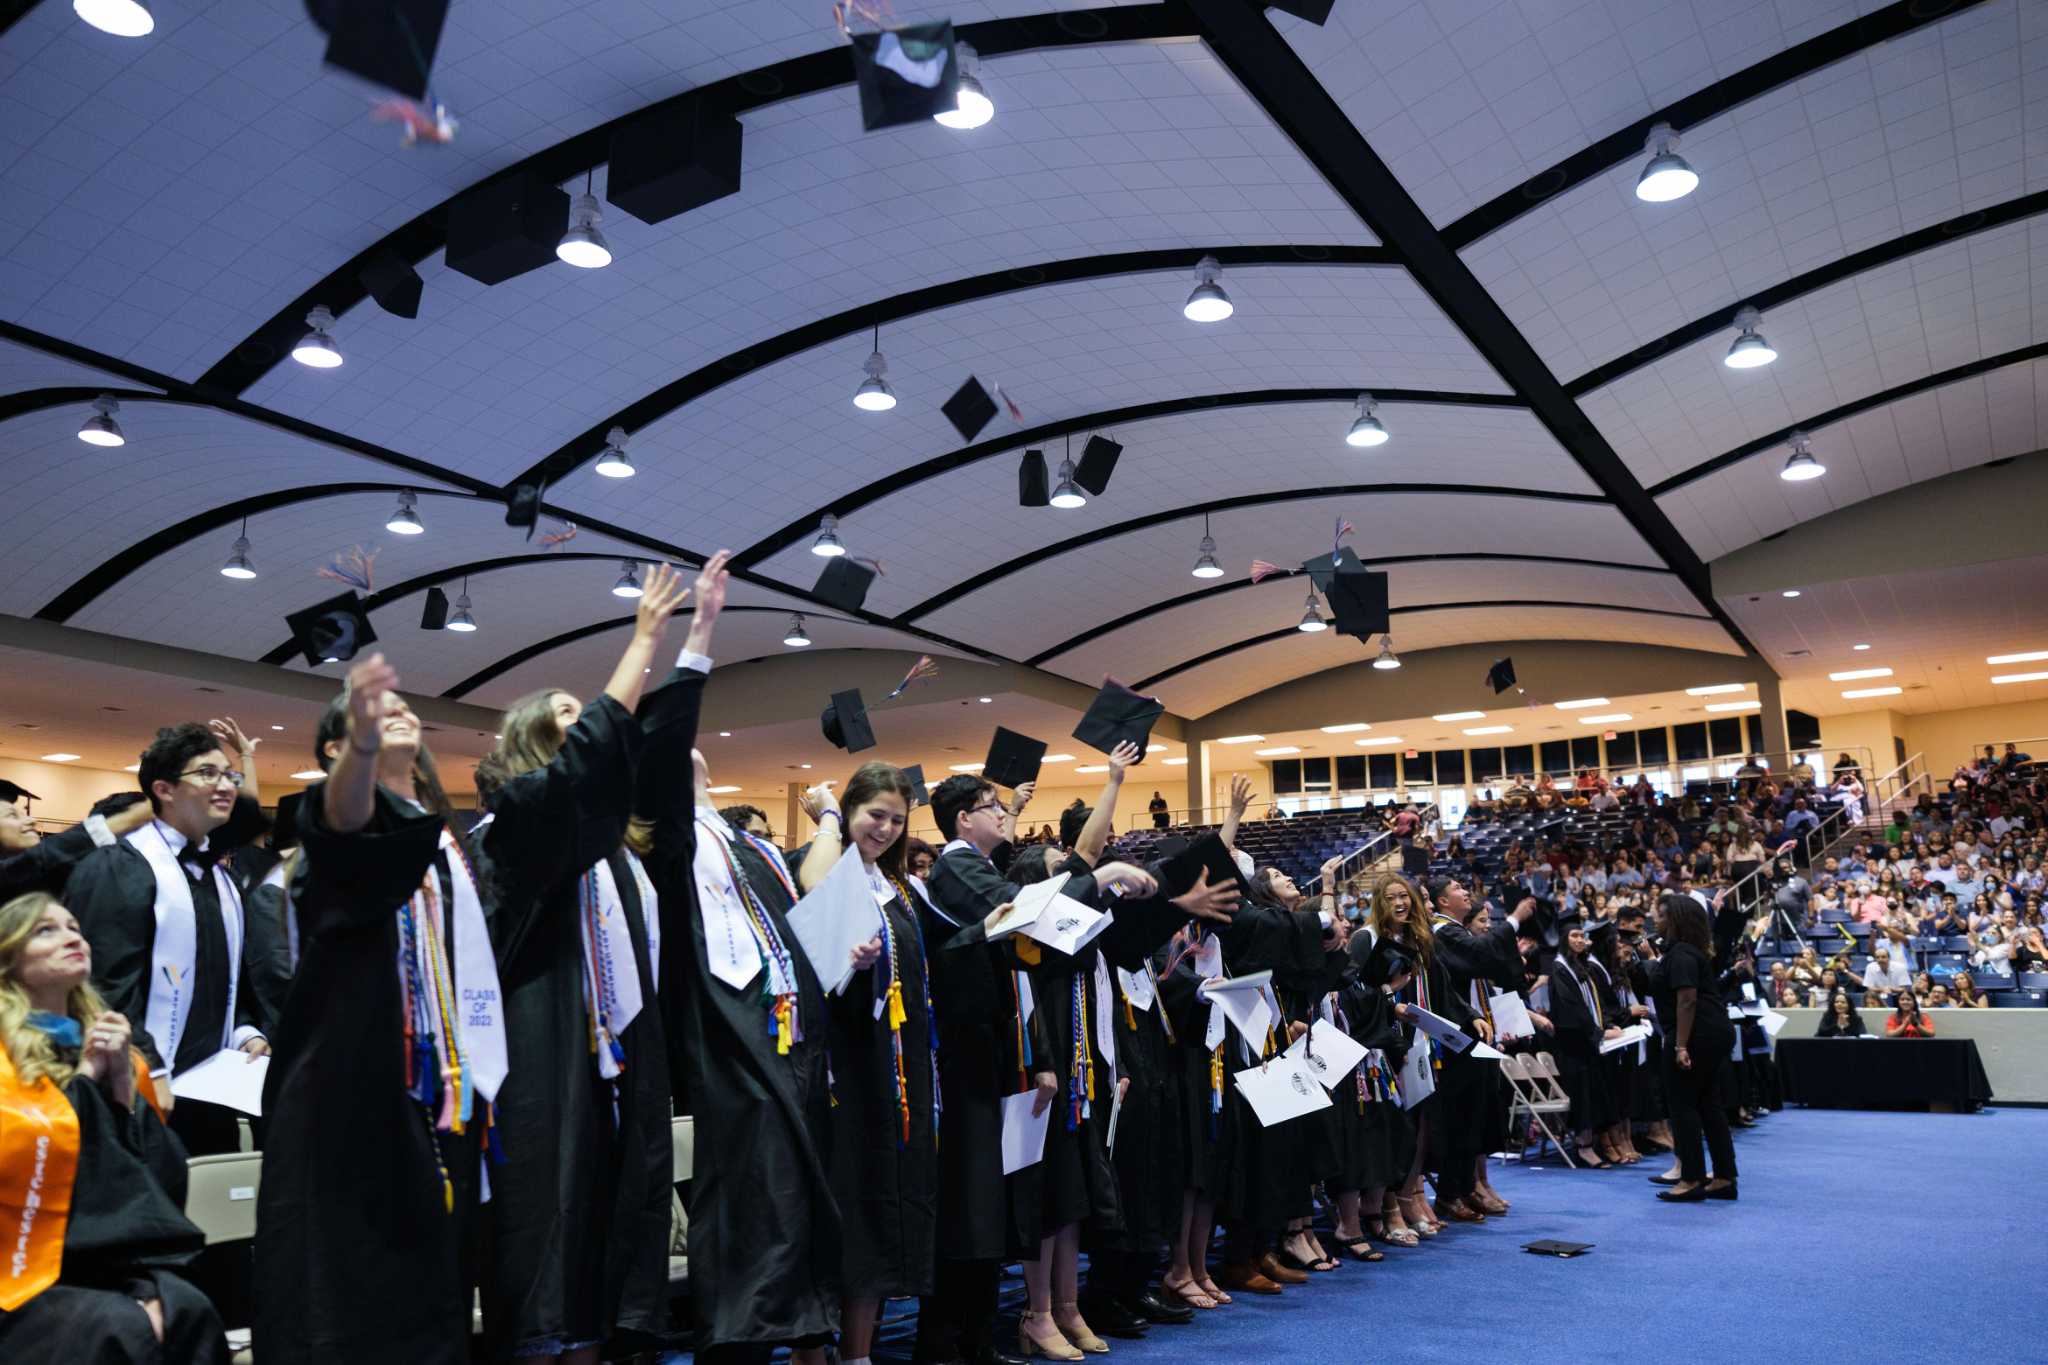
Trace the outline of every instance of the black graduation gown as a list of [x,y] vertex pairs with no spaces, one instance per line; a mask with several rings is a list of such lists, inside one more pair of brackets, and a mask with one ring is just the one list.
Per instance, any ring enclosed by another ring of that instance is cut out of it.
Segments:
[[[1454,920],[1439,916],[1434,923],[1434,965],[1443,969],[1446,984],[1456,992],[1459,1014],[1436,1011],[1467,1025],[1467,1033],[1478,1036],[1470,1021],[1481,1013],[1471,1003],[1475,981],[1482,997],[1521,979],[1522,965],[1515,926],[1503,915],[1484,935],[1475,935]],[[1439,1125],[1437,1135],[1458,1158],[1471,1158],[1498,1149],[1505,1140],[1508,1091],[1497,1062],[1473,1057],[1470,1050],[1444,1058],[1444,1072],[1449,1074],[1447,1102],[1443,1113],[1463,1116]]]
[[[1215,1053],[1204,1044],[1209,1006],[1197,994],[1201,981],[1189,954],[1179,957],[1158,981],[1159,1011],[1173,1037],[1168,1057],[1181,1125],[1179,1184],[1182,1189],[1200,1192],[1205,1198],[1214,1199],[1222,1166],[1229,1156],[1228,1134],[1214,1104],[1212,1065]],[[1222,1082],[1227,1091],[1230,1083],[1226,1074]]]
[[0,904],[33,892],[41,892],[64,900],[66,887],[72,872],[97,846],[86,826],[79,824],[56,834],[44,836],[30,849],[0,859]]
[[[1380,1050],[1385,1058],[1377,1078],[1368,1062],[1362,1062],[1331,1095],[1334,1110],[1339,1110],[1337,1170],[1327,1183],[1335,1190],[1364,1190],[1397,1185],[1405,1179],[1413,1161],[1415,1136],[1413,1124],[1396,1099],[1381,1097],[1406,1054],[1407,1038],[1393,1010],[1394,1000],[1378,987],[1366,985],[1352,977],[1340,987],[1337,1005],[1349,1036],[1363,1046]],[[1362,931],[1353,941],[1355,949],[1370,942]],[[1363,956],[1355,950],[1354,961]]]
[[[210,1302],[179,1273],[198,1256],[204,1236],[182,1213],[186,1184],[186,1151],[139,1096],[127,1111],[111,1103],[98,1083],[76,1076],[63,1087],[79,1123],[79,1149],[58,1280],[12,1313],[0,1312],[0,1360],[15,1362],[89,1362],[93,1365],[154,1365],[163,1360],[185,1365],[226,1365],[228,1354],[219,1319]],[[155,1298],[161,1302],[165,1336],[160,1345],[136,1301]]]
[[[1156,982],[1151,1007],[1141,1010],[1132,1005],[1120,976],[1113,979],[1113,1019],[1118,1073],[1130,1079],[1110,1154],[1117,1181],[1122,1230],[1092,1229],[1105,1247],[1136,1252],[1150,1251],[1177,1235],[1186,1181],[1186,1120],[1183,1113],[1182,1060]],[[1130,971],[1151,977],[1164,959],[1156,954]]]
[[[1555,1026],[1554,1043],[1561,1083],[1571,1101],[1568,1120],[1573,1133],[1608,1127],[1618,1118],[1608,1060],[1597,1051],[1606,1027],[1620,1026],[1611,1013],[1611,999],[1602,996],[1598,970],[1589,960],[1567,965],[1563,951],[1553,962],[1549,977],[1550,1018]],[[1584,988],[1591,987],[1600,1012],[1587,1004]]]
[[256,1026],[269,1038],[282,1017],[294,970],[290,952],[289,934],[284,921],[286,898],[283,884],[268,879],[250,889],[244,896],[244,972],[241,989],[249,993]]
[[[839,1320],[841,1226],[826,1165],[830,1126],[826,1077],[827,1013],[817,978],[800,951],[792,951],[803,1035],[785,1056],[776,1052],[763,974],[738,992],[711,973],[694,870],[697,831],[689,750],[695,739],[705,674],[678,668],[638,708],[651,753],[641,786],[641,813],[655,822],[654,853],[646,864],[659,896],[663,926],[662,1007],[670,1022],[669,1049],[678,1092],[688,1096],[694,1129],[694,1164],[688,1195],[691,1295],[700,1348],[741,1343],[767,1344],[817,1338],[836,1330]],[[734,863],[786,944],[796,944],[785,917],[793,901],[772,869],[744,840],[733,839]]]
[[[504,1161],[492,1168],[489,1265],[483,1277],[486,1338],[492,1355],[503,1357],[525,1342],[588,1343],[618,1334],[659,1336],[666,1331],[667,1219],[652,1224],[645,1215],[649,1155],[670,1145],[665,1046],[635,1025],[621,1032],[626,1069],[615,1085],[601,1077],[590,1048],[580,930],[580,880],[595,863],[618,853],[630,813],[642,728],[616,701],[602,694],[586,706],[549,765],[513,778],[496,794],[477,860],[506,1009],[510,1074],[499,1093],[496,1120]],[[635,932],[632,945],[643,988],[643,1019],[655,1016],[643,935]],[[636,884],[613,868],[629,923],[640,924]],[[648,1284],[658,1261],[661,1292]]]
[[[299,816],[304,852],[293,873],[301,959],[276,1030],[263,1105],[268,1120],[256,1239],[256,1348],[266,1363],[385,1358],[423,1365],[464,1365],[469,1356],[478,1231],[478,1160],[487,1120],[480,1096],[466,1134],[442,1133],[405,1086],[404,1011],[398,973],[398,909],[434,869],[445,908],[454,903],[437,818],[378,788],[371,823],[353,835],[326,828],[323,783],[311,788]],[[459,928],[444,911],[451,980]]]

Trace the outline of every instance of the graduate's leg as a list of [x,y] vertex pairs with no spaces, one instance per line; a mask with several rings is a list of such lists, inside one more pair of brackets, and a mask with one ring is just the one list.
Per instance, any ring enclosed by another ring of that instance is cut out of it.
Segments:
[[1189,1248],[1190,1261],[1196,1281],[1204,1292],[1218,1304],[1228,1304],[1233,1300],[1215,1284],[1208,1267],[1215,1217],[1215,1202],[1198,1192],[1195,1201]]
[[1078,1301],[1080,1227],[1079,1223],[1068,1223],[1054,1233],[1050,1264],[1054,1323],[1073,1345],[1092,1353],[1106,1352],[1109,1348],[1090,1328],[1081,1313]]
[[1022,1264],[1027,1291],[1027,1307],[1019,1322],[1019,1352],[1026,1354],[1041,1354],[1056,1360],[1078,1359],[1081,1354],[1065,1337],[1053,1318],[1053,1265],[1057,1238],[1055,1234],[1041,1239],[1038,1257]]
[[1217,1306],[1216,1301],[1206,1293],[1196,1269],[1201,1265],[1200,1255],[1193,1250],[1193,1228],[1198,1197],[1196,1191],[1190,1188],[1184,1191],[1181,1216],[1168,1255],[1168,1267],[1161,1281],[1162,1288],[1171,1296],[1199,1309],[1212,1309]]
[[1042,1314],[1050,1312],[1052,1296],[1052,1262],[1055,1238],[1048,1236],[1041,1239],[1038,1255],[1033,1259],[1022,1262],[1022,1269],[1027,1289],[1027,1306],[1031,1311]]
[[1358,1190],[1340,1190],[1337,1195],[1335,1232],[1338,1242],[1348,1244],[1362,1239],[1364,1234],[1360,1219],[1361,1195]]
[[863,1360],[870,1355],[879,1307],[879,1300],[875,1298],[844,1298],[842,1302],[842,1313],[839,1352],[842,1359]]

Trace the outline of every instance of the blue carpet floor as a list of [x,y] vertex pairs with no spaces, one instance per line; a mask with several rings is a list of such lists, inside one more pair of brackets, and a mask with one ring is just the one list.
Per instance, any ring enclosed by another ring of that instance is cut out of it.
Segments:
[[[1390,1249],[1378,1264],[1348,1264],[1276,1299],[1245,1294],[1185,1327],[1155,1327],[1144,1341],[1114,1341],[1108,1361],[1134,1365],[1193,1360],[1274,1364],[1358,1359],[1451,1362],[1729,1360],[1766,1341],[1775,1359],[1865,1361],[1921,1357],[1928,1345],[1873,1339],[1870,1323],[1940,1303],[1940,1318],[1981,1361],[2048,1360],[2048,1337],[2040,1325],[2042,1258],[2026,1165],[2048,1144],[2048,1110],[2009,1109],[1955,1116],[1788,1109],[1737,1135],[1741,1201],[1672,1206],[1658,1202],[1644,1177],[1664,1169],[1660,1156],[1632,1168],[1569,1172],[1558,1163],[1494,1165],[1494,1182],[1515,1207],[1506,1218],[1451,1230],[1414,1250]],[[908,1304],[891,1304],[876,1360],[907,1360],[911,1325]],[[1542,1237],[1594,1243],[1595,1251],[1571,1261],[1526,1255],[1519,1246]],[[1022,1296],[1015,1272],[1005,1281],[1006,1321]],[[1930,1237],[1937,1217],[1952,1231]]]

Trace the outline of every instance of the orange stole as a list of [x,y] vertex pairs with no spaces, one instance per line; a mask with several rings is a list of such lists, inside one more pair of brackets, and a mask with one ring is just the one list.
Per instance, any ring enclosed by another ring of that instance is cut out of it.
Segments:
[[45,1077],[32,1086],[22,1084],[5,1049],[0,1049],[0,1310],[15,1311],[58,1280],[81,1139],[77,1116],[61,1089]]

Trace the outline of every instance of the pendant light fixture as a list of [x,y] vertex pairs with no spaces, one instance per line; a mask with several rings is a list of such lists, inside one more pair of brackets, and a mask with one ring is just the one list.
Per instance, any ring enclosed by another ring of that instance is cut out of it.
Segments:
[[626,450],[627,434],[621,426],[613,426],[607,433],[607,443],[593,467],[596,473],[607,478],[622,479],[632,477],[636,471]]
[[146,36],[154,30],[154,19],[147,8],[135,0],[73,0],[74,13],[91,27],[113,36],[130,38]]
[[1733,369],[1750,369],[1767,365],[1778,359],[1778,354],[1757,331],[1762,316],[1755,307],[1745,305],[1735,315],[1734,322],[1740,331],[1723,361],[1726,366]]
[[1296,628],[1303,633],[1318,633],[1327,629],[1328,623],[1321,617],[1313,584],[1308,591],[1304,615]]
[[1068,510],[1077,509],[1086,505],[1087,498],[1075,481],[1075,466],[1071,454],[1071,440],[1070,435],[1067,439],[1067,451],[1059,471],[1059,481],[1048,500],[1052,507]]
[[250,556],[251,546],[246,534],[247,520],[244,516],[238,537],[233,543],[230,556],[220,569],[221,575],[233,579],[242,580],[253,579],[258,576]]
[[783,643],[790,648],[808,647],[811,643],[804,626],[804,617],[802,613],[793,613]]
[[308,331],[294,347],[291,357],[300,363],[316,369],[331,369],[343,365],[343,357],[328,331],[335,323],[335,317],[329,309],[323,305],[311,309],[306,318]]
[[1359,393],[1356,402],[1356,414],[1345,438],[1347,445],[1357,448],[1370,448],[1385,444],[1389,439],[1389,433],[1376,415],[1376,401],[1370,393]]
[[811,548],[813,554],[821,557],[836,558],[846,554],[846,549],[837,533],[837,517],[827,513],[821,519],[819,532]]
[[425,529],[416,511],[417,494],[411,491],[403,491],[399,494],[398,505],[385,524],[388,531],[394,534],[412,536],[422,535]]
[[956,39],[955,50],[959,76],[955,109],[935,114],[934,121],[947,128],[958,130],[969,130],[982,127],[993,119],[995,108],[978,78],[979,56],[970,43]]
[[455,610],[446,623],[445,629],[465,633],[474,632],[479,628],[473,616],[471,600],[467,592],[467,580],[465,576],[462,590],[455,603]]
[[1392,647],[1390,635],[1383,635],[1379,653],[1372,663],[1372,667],[1379,670],[1395,670],[1402,666]]
[[586,269],[602,268],[612,263],[613,255],[599,227],[603,215],[598,201],[592,192],[593,167],[586,175],[586,189],[573,200],[570,225],[556,248],[557,258],[573,266]]
[[643,593],[636,566],[631,560],[621,560],[621,575],[611,589],[612,595],[623,598],[634,599],[641,597]]
[[1649,132],[1646,148],[1652,155],[1639,177],[1635,192],[1639,200],[1655,203],[1674,201],[1692,193],[1699,183],[1699,176],[1685,159],[1675,154],[1680,139],[1668,123],[1657,123]]
[[1802,482],[1821,478],[1826,472],[1826,467],[1811,452],[1809,435],[1801,430],[1794,430],[1788,439],[1793,452],[1780,472],[1781,479],[1793,482]]
[[1198,283],[1184,304],[1183,313],[1187,319],[1200,323],[1216,322],[1229,318],[1234,312],[1234,306],[1228,295],[1217,282],[1221,269],[1220,261],[1213,255],[1204,255],[1197,264],[1196,271]]
[[853,400],[856,407],[869,412],[888,411],[896,406],[897,400],[886,379],[886,362],[879,348],[879,328],[877,324],[874,334],[874,347],[863,368],[866,377],[857,390]]
[[1204,535],[1198,546],[1198,557],[1191,571],[1192,576],[1204,579],[1211,579],[1224,576],[1225,571],[1216,558],[1216,544],[1210,532],[1209,517],[1205,513],[1204,522]]
[[119,409],[118,401],[103,393],[93,401],[94,414],[86,419],[77,433],[78,439],[89,444],[102,447],[118,447],[125,444],[125,436],[114,415]]

